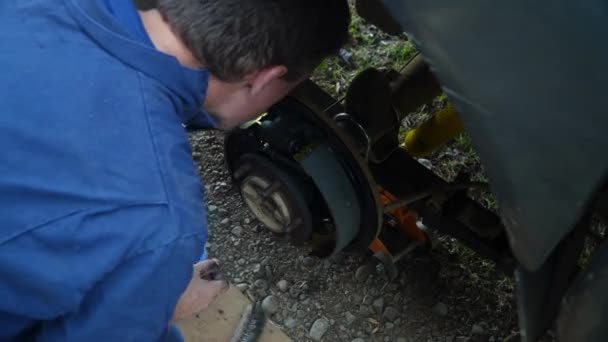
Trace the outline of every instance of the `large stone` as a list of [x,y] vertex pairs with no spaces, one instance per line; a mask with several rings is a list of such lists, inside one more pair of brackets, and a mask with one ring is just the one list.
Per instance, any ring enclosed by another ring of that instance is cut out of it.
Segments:
[[310,327],[309,336],[310,338],[316,341],[321,341],[323,337],[329,328],[330,324],[326,319],[322,318],[321,319],[317,319],[313,324],[311,328]]

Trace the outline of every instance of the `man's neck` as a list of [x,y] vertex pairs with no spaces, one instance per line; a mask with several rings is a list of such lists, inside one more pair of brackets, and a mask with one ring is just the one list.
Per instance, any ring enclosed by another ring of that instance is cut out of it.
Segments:
[[144,27],[157,50],[169,55],[174,56],[182,65],[193,68],[200,68],[203,66],[197,60],[192,53],[178,36],[171,28],[169,24],[164,20],[158,10],[150,10],[148,11],[139,11]]

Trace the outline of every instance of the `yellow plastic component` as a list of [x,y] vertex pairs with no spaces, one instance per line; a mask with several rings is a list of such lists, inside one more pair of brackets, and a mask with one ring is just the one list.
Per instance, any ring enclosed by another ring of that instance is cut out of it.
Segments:
[[459,134],[464,132],[464,128],[453,106],[449,105],[437,113],[430,119],[418,127],[408,132],[405,138],[404,146],[408,153],[414,157],[422,157],[427,156]]

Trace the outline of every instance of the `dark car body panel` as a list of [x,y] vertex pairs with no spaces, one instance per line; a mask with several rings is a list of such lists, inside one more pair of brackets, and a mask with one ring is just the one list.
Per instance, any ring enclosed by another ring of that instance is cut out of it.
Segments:
[[558,244],[577,223],[608,174],[608,115],[606,111],[608,76],[608,45],[604,43],[608,34],[608,2],[597,0],[561,1],[413,0],[384,0],[386,6],[416,44],[438,78],[449,97],[456,107],[489,176],[492,190],[496,195],[514,254],[523,267],[531,271],[538,269]]

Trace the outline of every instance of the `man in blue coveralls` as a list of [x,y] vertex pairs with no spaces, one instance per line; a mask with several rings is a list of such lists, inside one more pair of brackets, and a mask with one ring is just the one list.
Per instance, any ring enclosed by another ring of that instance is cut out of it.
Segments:
[[224,285],[223,281],[203,280],[197,273],[214,262],[198,263],[207,235],[200,181],[192,161],[184,124],[228,129],[252,118],[283,97],[329,55],[336,52],[347,38],[349,15],[346,0],[160,0],[154,9],[139,12],[131,0],[0,0],[0,216],[0,341],[24,340],[57,341],[136,341],[181,340],[179,332],[169,323],[174,319],[202,310]]

